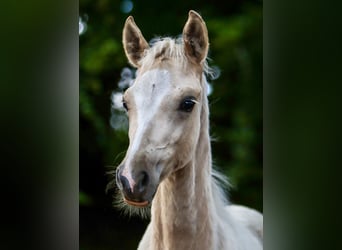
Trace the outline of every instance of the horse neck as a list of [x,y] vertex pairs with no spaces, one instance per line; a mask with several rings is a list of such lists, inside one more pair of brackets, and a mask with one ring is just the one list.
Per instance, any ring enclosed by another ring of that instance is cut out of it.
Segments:
[[152,205],[152,224],[153,228],[155,249],[211,249],[213,238],[213,220],[214,212],[212,206],[213,203],[211,179],[211,155],[209,131],[208,105],[206,96],[204,93],[201,115],[201,123],[200,134],[193,159],[185,166],[171,175],[161,183],[159,187]]

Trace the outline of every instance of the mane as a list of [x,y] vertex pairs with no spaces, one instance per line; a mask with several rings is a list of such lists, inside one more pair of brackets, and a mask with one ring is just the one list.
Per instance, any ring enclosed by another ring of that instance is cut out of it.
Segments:
[[[158,37],[153,39],[149,42],[150,48],[144,52],[146,53],[139,62],[143,69],[147,69],[152,67],[159,63],[169,59],[176,59],[179,64],[186,70],[189,66],[189,60],[186,56],[184,52],[184,44],[181,36],[177,38],[165,37]],[[208,77],[212,79],[216,79],[219,75],[219,71],[217,68],[209,66],[208,61],[211,60],[207,57],[201,64],[203,73]]]

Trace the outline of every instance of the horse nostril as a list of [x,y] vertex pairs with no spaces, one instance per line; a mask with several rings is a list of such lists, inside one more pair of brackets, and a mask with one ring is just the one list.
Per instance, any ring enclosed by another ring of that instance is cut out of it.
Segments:
[[138,184],[138,190],[140,193],[144,192],[149,182],[149,177],[147,173],[148,172],[142,171],[140,174]]
[[117,178],[117,184],[120,190],[123,192],[125,199],[133,201],[144,201],[145,199],[144,197],[147,191],[147,188],[149,184],[149,176],[147,172],[146,171],[142,171],[135,175],[134,176],[134,180],[131,175],[126,176],[120,173],[122,172],[118,170],[116,180]]
[[121,185],[123,190],[126,192],[130,193],[131,191],[130,185],[128,180],[125,176],[121,175],[120,174],[119,179],[121,181],[119,181]]

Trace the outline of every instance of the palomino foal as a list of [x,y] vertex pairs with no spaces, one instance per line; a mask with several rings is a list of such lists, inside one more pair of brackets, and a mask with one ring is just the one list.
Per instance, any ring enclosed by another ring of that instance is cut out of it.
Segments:
[[139,245],[139,250],[175,250],[262,249],[263,220],[261,214],[251,209],[240,206],[228,206],[213,176],[221,177],[213,172],[211,164],[211,150],[209,132],[209,114],[205,73],[210,73],[206,61],[209,43],[206,25],[199,14],[191,10],[180,39],[165,38],[154,41],[151,46],[147,43],[132,17],[127,18],[123,32],[123,43],[126,54],[130,63],[137,68],[137,75],[134,84],[123,94],[123,105],[127,111],[129,119],[129,136],[130,144],[124,159],[117,169],[116,180],[124,201],[130,206],[141,207],[151,206],[151,221]]

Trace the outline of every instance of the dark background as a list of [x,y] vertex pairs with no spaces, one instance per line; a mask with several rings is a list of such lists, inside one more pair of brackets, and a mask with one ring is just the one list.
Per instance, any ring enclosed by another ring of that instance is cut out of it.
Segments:
[[220,78],[212,81],[213,92],[209,97],[211,113],[211,135],[214,140],[212,150],[214,162],[218,169],[229,177],[232,187],[229,193],[231,202],[249,206],[263,212],[262,191],[262,66],[262,1],[176,1],[170,2],[156,1],[104,0],[94,1],[80,0],[80,21],[87,27],[81,32],[79,40],[80,76],[80,192],[80,249],[135,249],[143,233],[148,222],[139,218],[123,216],[113,205],[113,192],[104,193],[109,179],[105,174],[109,169],[113,169],[121,162],[128,144],[126,129],[113,129],[110,124],[110,119],[115,120],[120,114],[112,111],[110,97],[113,91],[120,91],[117,85],[120,80],[120,73],[123,68],[129,66],[122,47],[121,39],[123,24],[128,15],[133,15],[137,24],[147,40],[160,36],[177,36],[181,33],[190,9],[194,9],[202,15],[208,27],[210,43],[209,64],[220,69]]

